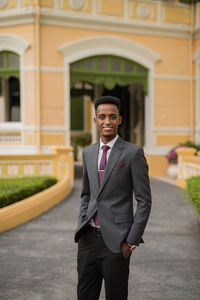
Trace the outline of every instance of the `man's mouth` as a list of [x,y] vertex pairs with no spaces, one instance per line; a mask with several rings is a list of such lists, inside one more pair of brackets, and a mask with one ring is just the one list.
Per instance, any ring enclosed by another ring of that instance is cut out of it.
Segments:
[[108,131],[112,130],[114,128],[110,127],[103,127],[103,130]]

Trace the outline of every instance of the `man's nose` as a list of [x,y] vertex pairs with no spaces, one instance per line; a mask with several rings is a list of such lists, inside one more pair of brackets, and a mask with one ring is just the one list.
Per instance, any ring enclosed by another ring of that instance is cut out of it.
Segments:
[[105,119],[105,124],[110,124],[111,122],[110,123],[110,119],[111,118],[107,117]]

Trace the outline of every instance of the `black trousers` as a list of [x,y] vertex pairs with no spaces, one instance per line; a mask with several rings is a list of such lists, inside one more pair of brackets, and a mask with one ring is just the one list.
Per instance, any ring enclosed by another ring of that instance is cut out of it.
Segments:
[[127,300],[128,294],[128,285],[129,269],[130,257],[124,258],[123,253],[114,253],[109,250],[105,244],[102,236],[96,236],[92,227],[88,225],[81,235],[78,244],[78,258],[77,262],[78,278],[78,283],[77,290],[78,300],[98,300],[100,294],[103,278],[105,283],[105,288],[106,300]]

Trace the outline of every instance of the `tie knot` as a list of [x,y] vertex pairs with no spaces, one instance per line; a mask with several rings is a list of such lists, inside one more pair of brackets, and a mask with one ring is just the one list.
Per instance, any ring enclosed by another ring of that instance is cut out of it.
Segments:
[[106,145],[102,146],[102,148],[104,153],[108,151],[110,148],[108,145]]

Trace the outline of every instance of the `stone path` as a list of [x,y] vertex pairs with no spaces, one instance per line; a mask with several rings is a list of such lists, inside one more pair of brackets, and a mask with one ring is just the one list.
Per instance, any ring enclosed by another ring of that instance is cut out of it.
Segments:
[[[76,300],[76,284],[77,280],[76,263],[76,253],[77,247],[73,241],[73,235],[76,225],[80,201],[79,197],[81,186],[81,181],[76,179],[73,193],[60,204],[38,218],[0,235],[0,300]],[[129,300],[200,300],[200,234],[197,230],[197,219],[190,204],[186,203],[186,197],[183,191],[176,187],[152,178],[151,183],[153,198],[153,205],[152,212],[147,229],[144,236],[145,243],[134,252],[131,259],[129,293]],[[104,300],[104,291],[102,291],[101,300]]]

